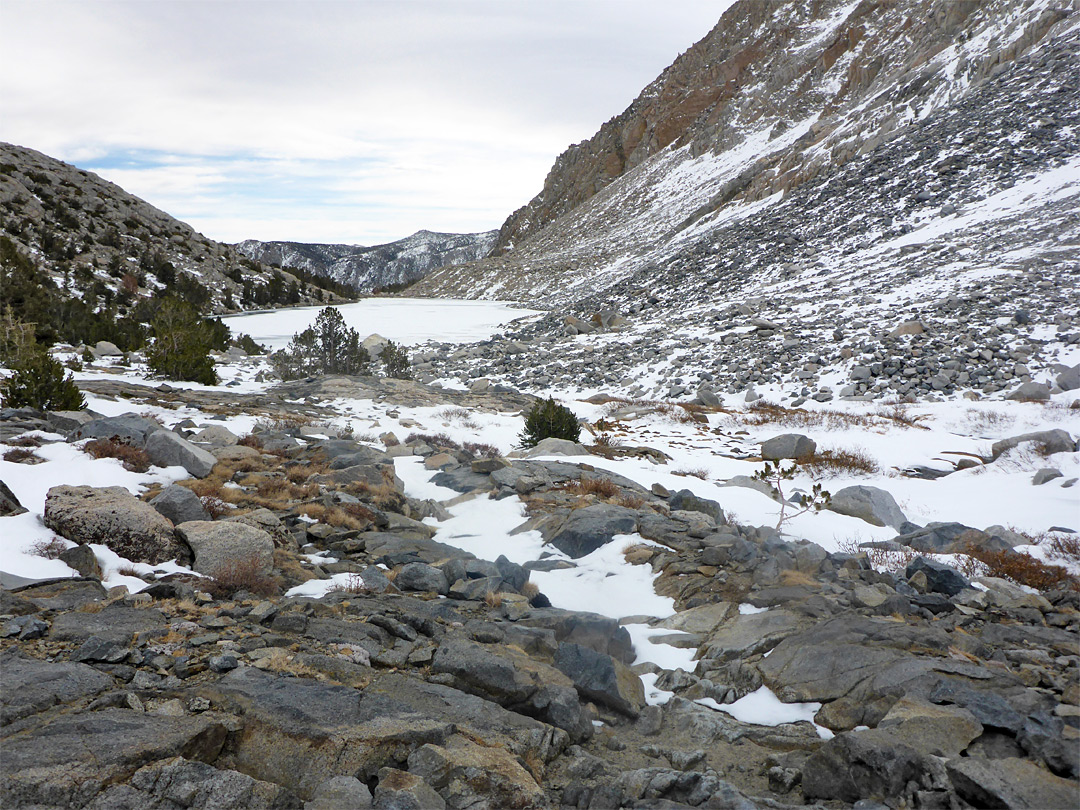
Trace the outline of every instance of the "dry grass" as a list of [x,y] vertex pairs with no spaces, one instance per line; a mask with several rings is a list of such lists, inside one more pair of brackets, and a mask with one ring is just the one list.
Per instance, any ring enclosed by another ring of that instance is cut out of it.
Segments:
[[682,468],[684,469],[673,470],[671,474],[687,477],[694,477],[704,481],[708,480],[709,474],[707,469],[703,468]]
[[640,496],[632,494],[626,494],[620,496],[613,501],[616,505],[635,510],[640,509],[646,504],[646,500]]
[[969,407],[965,412],[965,425],[971,432],[980,434],[999,431],[1008,427],[1016,420],[1013,416],[1003,412],[992,410],[983,410]]
[[796,463],[806,472],[816,478],[825,478],[848,474],[869,475],[880,472],[880,468],[876,460],[860,448],[827,448],[818,450],[814,454],[796,459]]
[[485,605],[493,610],[501,607],[503,602],[503,594],[500,592],[490,592],[485,596],[484,601]]
[[807,573],[793,569],[785,569],[780,572],[780,581],[783,586],[816,586],[820,584],[815,579]]
[[521,595],[530,600],[535,599],[541,592],[539,587],[536,583],[529,581],[524,584],[520,590]]
[[616,497],[621,493],[619,487],[609,479],[600,477],[583,477],[579,480],[569,482],[563,487],[568,493],[582,496],[593,495],[604,499]]
[[335,527],[361,531],[370,527],[373,521],[373,514],[358,504],[350,504],[343,507],[336,506],[328,507],[320,503],[302,504],[297,510],[301,514],[305,515],[315,520]]
[[39,447],[43,445],[44,441],[41,437],[34,435],[23,435],[5,442],[11,446],[25,448]]
[[467,409],[460,407],[446,407],[435,413],[435,416],[447,423],[455,423],[470,429],[478,429],[479,425],[476,421],[472,419],[473,414]]
[[337,582],[329,589],[328,593],[345,593],[358,594],[365,593],[370,591],[359,574],[349,574],[343,582]]
[[246,591],[261,597],[271,597],[280,594],[279,584],[275,578],[265,573],[259,560],[253,557],[231,561],[212,573],[213,579],[205,583],[206,589],[214,598],[230,597],[240,591]]
[[83,451],[96,459],[107,458],[114,458],[120,460],[124,468],[133,472],[146,472],[150,465],[150,459],[146,452],[119,440],[114,437],[109,439],[98,439],[90,441],[83,447]]
[[3,455],[3,459],[8,462],[26,464],[37,464],[46,461],[36,454],[33,449],[23,447],[7,450]]
[[212,520],[216,520],[232,513],[232,507],[220,498],[212,495],[207,495],[200,498],[203,507],[210,516]]
[[65,551],[68,547],[65,541],[58,537],[54,536],[49,540],[40,540],[34,543],[30,548],[30,553],[36,556],[43,557],[49,559],[57,559],[61,553]]
[[129,576],[142,579],[143,575],[132,565],[122,565],[116,569],[116,573],[125,576]]
[[239,445],[249,447],[258,450],[262,450],[263,444],[261,437],[254,433],[250,433],[240,438],[238,442]]
[[399,511],[404,502],[402,493],[397,490],[389,481],[378,485],[374,485],[364,481],[356,481],[341,487],[343,491],[361,498],[381,509],[388,509],[392,511]]
[[1067,535],[1065,536],[1053,536],[1042,545],[1049,557],[1080,567],[1080,535]]
[[775,425],[794,428],[833,430],[895,426],[906,428],[930,429],[919,423],[925,417],[912,414],[905,403],[896,403],[881,407],[870,414],[865,414],[825,408],[805,409],[787,408],[767,400],[760,400],[750,405],[746,412],[732,414],[727,421],[733,426],[754,426]]
[[414,443],[423,443],[435,448],[444,449],[461,449],[461,445],[446,434],[444,433],[430,434],[410,433],[404,442],[406,445]]
[[1065,568],[1060,566],[1046,563],[1025,552],[1016,552],[1011,550],[991,551],[972,546],[967,549],[966,555],[981,563],[986,569],[985,575],[1004,579],[1042,591],[1060,588],[1080,590],[1080,581]]
[[464,442],[462,446],[464,450],[471,454],[475,458],[498,458],[502,456],[500,450],[493,445],[485,443],[471,442]]

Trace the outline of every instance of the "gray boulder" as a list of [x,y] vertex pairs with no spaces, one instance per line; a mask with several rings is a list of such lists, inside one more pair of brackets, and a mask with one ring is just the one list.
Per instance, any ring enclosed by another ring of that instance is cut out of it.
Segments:
[[164,429],[158,423],[133,413],[129,413],[118,416],[95,419],[77,427],[71,435],[71,440],[86,439],[106,439],[115,438],[138,447],[143,447],[149,435]]
[[784,459],[794,459],[813,455],[816,450],[816,443],[805,435],[791,433],[774,436],[761,444],[761,455],[763,459],[776,461]]
[[994,443],[991,449],[992,456],[995,460],[1004,453],[1023,443],[1032,442],[1037,444],[1041,453],[1048,455],[1063,452],[1072,452],[1076,450],[1076,443],[1072,438],[1069,433],[1062,429],[1052,429],[1054,430],[1038,431],[1007,438]]
[[891,494],[885,490],[876,487],[861,485],[856,485],[844,488],[833,494],[828,509],[840,514],[856,517],[877,526],[889,526],[898,530],[908,520]]
[[235,564],[251,564],[260,575],[268,575],[272,571],[274,547],[273,540],[266,532],[252,526],[235,522],[191,521],[176,526],[176,532],[191,548],[194,553],[193,569],[200,573],[214,575]]
[[299,547],[295,537],[282,523],[275,513],[265,508],[260,508],[236,516],[225,518],[224,522],[230,522],[241,523],[262,530],[268,534],[276,547],[287,548],[295,550]]
[[422,746],[410,754],[408,760],[409,774],[422,778],[426,784],[438,791],[452,808],[474,808],[487,807],[510,808],[538,808],[550,806],[547,797],[520,760],[509,751],[490,745],[480,745],[462,738],[455,738],[446,747],[430,744]]
[[687,489],[683,489],[670,496],[669,504],[671,511],[687,511],[703,513],[712,517],[716,524],[724,524],[726,520],[720,504],[716,501],[699,497]]
[[216,447],[235,446],[239,442],[239,437],[226,428],[218,425],[210,425],[203,429],[193,436],[194,441]]
[[926,577],[929,590],[936,593],[942,593],[948,596],[954,596],[971,585],[955,568],[920,556],[907,565],[904,575],[910,579],[918,572],[922,572]]
[[989,760],[976,757],[955,757],[945,762],[945,768],[957,795],[972,807],[991,807],[1018,810],[1022,808],[1075,808],[1077,803],[1077,787],[1075,782],[1053,775],[1029,760],[1012,757]]
[[[809,799],[833,799],[851,803],[870,798],[900,797],[911,781],[928,787],[935,773],[932,761],[912,748],[858,732],[846,732],[838,735],[824,744],[808,758],[803,769],[803,793]],[[934,785],[943,788],[944,784]]]
[[1056,385],[1063,391],[1071,391],[1080,389],[1080,363],[1075,366],[1066,368],[1059,373],[1055,380]]
[[1037,401],[1042,402],[1049,401],[1050,397],[1050,387],[1043,383],[1031,382],[1022,383],[1022,384],[1006,396],[1006,399],[1020,401]]
[[145,443],[145,450],[154,464],[162,467],[173,466],[181,466],[190,474],[201,479],[209,475],[217,460],[211,453],[194,445],[172,431],[160,430],[149,435]]
[[148,504],[137,499],[120,486],[101,488],[62,485],[51,488],[47,495],[44,510],[45,525],[62,536],[79,544],[101,543],[131,561],[155,564],[173,559],[188,562],[189,550],[176,536],[171,522]]
[[919,551],[940,554],[963,553],[973,546],[981,549],[997,551],[1011,548],[1008,543],[983,531],[958,523],[932,522],[926,526],[897,536],[893,541]]
[[114,682],[111,677],[84,664],[59,662],[49,663],[36,659],[23,657],[12,649],[0,655],[0,669],[3,673],[3,688],[0,692],[0,725],[7,725],[18,719],[39,713],[57,704],[66,703],[113,688]]
[[163,489],[161,493],[149,502],[152,507],[174,524],[197,520],[208,521],[211,517],[204,507],[200,498],[189,489],[175,484],[171,484]]
[[405,564],[400,570],[394,581],[395,586],[402,590],[409,591],[434,592],[445,596],[449,589],[449,585],[446,574],[440,569],[420,562]]
[[394,768],[384,768],[378,772],[378,782],[375,788],[373,806],[376,810],[445,810],[446,804],[442,797],[419,776]]
[[58,559],[77,571],[81,576],[100,580],[103,575],[101,567],[92,549],[85,545],[77,545],[60,553]]
[[322,783],[315,789],[311,801],[305,803],[304,810],[341,810],[346,807],[352,810],[365,810],[372,806],[372,795],[367,786],[351,775],[344,775],[331,778]]
[[627,667],[609,656],[576,644],[560,644],[554,659],[554,666],[569,677],[578,691],[583,697],[615,710],[632,718],[636,718],[645,704],[645,696],[641,679]]
[[548,539],[549,543],[572,558],[584,557],[612,540],[613,536],[634,532],[637,525],[637,516],[635,512],[627,508],[609,504],[597,504],[572,511],[565,523]]
[[203,762],[191,761],[180,756],[149,764],[134,774],[129,784],[114,787],[99,797],[89,810],[144,807],[151,808],[169,808],[177,798],[183,797],[182,806],[191,810],[280,810],[301,807],[297,797],[279,785],[259,780],[233,770],[216,768]]
[[0,481],[0,517],[11,516],[22,514],[29,510],[22,506],[18,499],[3,481]]
[[1035,473],[1032,480],[1032,485],[1039,486],[1045,484],[1052,480],[1063,477],[1063,475],[1059,470],[1052,468],[1042,468]]

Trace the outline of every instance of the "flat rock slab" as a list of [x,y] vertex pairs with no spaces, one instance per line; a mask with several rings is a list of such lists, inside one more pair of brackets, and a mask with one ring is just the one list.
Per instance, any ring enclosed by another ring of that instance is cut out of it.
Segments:
[[[731,660],[765,652],[778,644],[785,638],[806,627],[808,623],[807,619],[794,613],[780,609],[772,609],[762,612],[747,614],[737,614],[714,630],[707,640],[705,656],[721,660]],[[705,626],[716,615],[709,611],[702,611],[702,608],[715,608],[708,605],[693,610],[701,611],[701,623],[694,621],[695,625]],[[675,628],[695,632],[686,627]]]
[[579,509],[573,510],[565,522],[546,539],[551,545],[575,559],[586,556],[612,540],[615,535],[628,534],[637,530],[638,516],[635,511],[624,507],[607,504],[596,504]]
[[0,655],[0,678],[4,686],[0,693],[0,725],[6,725],[14,721],[43,711],[57,704],[70,702],[114,687],[115,682],[112,677],[84,664],[72,663],[50,663],[31,658],[25,658],[10,651]]
[[4,755],[0,760],[0,805],[7,807],[37,805],[54,807],[82,806],[99,791],[102,784],[126,779],[143,765],[159,760],[178,756],[212,763],[217,757],[227,736],[226,728],[209,716],[170,717],[114,708],[78,714],[65,714],[8,736],[3,742]]
[[36,583],[19,588],[15,592],[22,598],[28,600],[39,609],[64,611],[103,601],[106,596],[106,591],[99,581],[91,579],[72,578],[68,579],[51,580],[40,583]]
[[327,777],[350,775],[366,780],[375,776],[381,768],[403,763],[411,751],[427,743],[444,745],[455,731],[453,723],[430,717],[387,695],[359,693],[354,689],[305,679],[273,675],[241,666],[204,691],[211,700],[243,716],[244,727],[221,764],[259,778],[280,784],[307,800]]
[[105,641],[123,645],[131,644],[134,634],[164,634],[167,623],[166,617],[159,611],[151,608],[136,608],[113,604],[96,613],[74,611],[57,615],[53,620],[49,638],[55,641],[64,641],[81,644],[93,635]]
[[103,544],[130,561],[156,564],[174,559],[185,562],[189,556],[187,546],[177,539],[171,522],[148,504],[141,501],[119,486],[99,488],[61,485],[48,490],[44,510],[45,525],[62,536],[79,544]]
[[274,542],[269,534],[261,529],[242,523],[230,521],[191,521],[176,526],[176,532],[194,552],[193,568],[196,572],[212,575],[219,575],[231,567],[248,566],[260,576],[269,576],[273,564]]
[[944,764],[956,792],[974,807],[1027,808],[1074,810],[1078,800],[1077,783],[1054,775],[1028,760],[1013,758],[986,760],[971,757],[950,759]]

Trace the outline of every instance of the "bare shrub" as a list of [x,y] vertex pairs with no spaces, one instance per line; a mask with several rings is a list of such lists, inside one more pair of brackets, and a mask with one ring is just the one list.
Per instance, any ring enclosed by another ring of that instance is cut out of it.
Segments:
[[498,448],[493,445],[485,443],[469,442],[464,442],[462,446],[464,450],[476,458],[498,458],[502,455]]
[[1041,590],[1060,588],[1080,590],[1080,581],[1065,568],[1060,566],[1046,563],[1025,552],[1018,552],[1011,550],[992,551],[971,545],[964,553],[985,565],[989,576],[1006,579],[1017,584]]
[[34,543],[30,548],[30,553],[36,556],[43,557],[49,559],[57,559],[61,553],[67,550],[68,546],[64,540],[54,535],[50,540],[40,540]]
[[638,495],[630,494],[625,494],[615,499],[614,504],[633,510],[641,509],[646,503],[644,498]]
[[539,587],[536,583],[529,581],[522,586],[520,590],[521,595],[530,600],[535,599],[541,592]]
[[230,597],[240,591],[245,591],[261,597],[277,596],[281,591],[277,580],[264,572],[262,565],[257,558],[252,557],[230,561],[213,572],[213,579],[206,582],[206,591],[216,598]]
[[1080,566],[1080,536],[1074,534],[1063,536],[1053,536],[1043,547],[1051,558],[1075,565]]
[[254,433],[249,433],[238,440],[238,445],[249,447],[257,450],[261,450],[263,446],[263,442],[260,436]]
[[219,497],[212,495],[205,495],[200,498],[203,507],[210,516],[213,521],[231,513],[232,507]]
[[41,463],[45,460],[36,454],[33,449],[22,447],[9,450],[4,453],[3,460],[14,463],[31,464],[36,464]]
[[344,593],[359,594],[371,591],[358,573],[352,573],[347,575],[345,581],[337,581],[329,588],[328,593]]
[[442,449],[461,449],[461,445],[444,433],[432,434],[427,434],[411,433],[404,442],[406,445],[414,443],[422,443],[434,447]]
[[39,436],[30,434],[26,434],[10,440],[6,442],[9,446],[25,448],[34,447],[40,447],[45,441]]
[[89,442],[83,447],[83,451],[96,459],[107,458],[112,458],[120,460],[124,468],[133,472],[145,472],[149,469],[150,463],[149,457],[145,451],[120,440],[116,436],[108,439],[96,439]]
[[484,602],[489,608],[494,609],[501,608],[503,601],[503,594],[500,592],[490,592],[484,597]]
[[815,453],[796,459],[796,463],[806,472],[815,478],[830,477],[845,474],[853,474],[868,475],[880,472],[880,468],[876,460],[860,448],[828,448],[815,451]]
[[685,468],[672,471],[674,475],[694,477],[703,480],[703,481],[708,480],[708,470],[704,468]]

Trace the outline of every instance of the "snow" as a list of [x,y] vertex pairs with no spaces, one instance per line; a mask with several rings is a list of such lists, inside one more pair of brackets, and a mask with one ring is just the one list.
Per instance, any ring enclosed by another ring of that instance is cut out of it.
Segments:
[[[347,325],[357,330],[362,338],[375,333],[399,343],[410,346],[427,341],[469,343],[485,339],[497,332],[502,325],[519,318],[535,316],[541,313],[496,302],[443,299],[369,298],[355,303],[335,306],[341,313]],[[322,307],[301,307],[225,317],[222,321],[235,333],[247,333],[257,342],[275,350],[286,347],[293,335],[313,324]]]
[[765,685],[730,704],[721,704],[710,698],[698,698],[696,702],[709,708],[729,714],[739,721],[758,725],[771,726],[802,721],[812,722],[818,734],[822,739],[831,739],[834,735],[829,729],[814,723],[814,717],[823,705],[817,702],[797,703],[784,703]]

